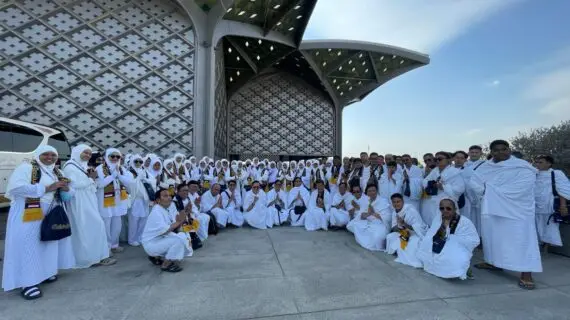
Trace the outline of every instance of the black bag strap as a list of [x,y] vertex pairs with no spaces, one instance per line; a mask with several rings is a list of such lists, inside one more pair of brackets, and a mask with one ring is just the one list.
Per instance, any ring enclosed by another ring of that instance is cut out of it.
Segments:
[[552,189],[552,193],[555,198],[559,197],[559,195],[556,189],[556,186],[555,175],[554,171],[551,171],[551,179]]
[[473,170],[475,171],[476,170],[483,164],[486,162],[484,161],[480,162],[482,163],[477,164]]
[[68,166],[67,165],[72,165],[78,169],[82,172],[88,177],[89,177],[88,173],[82,168],[75,163],[75,162],[71,160],[71,161],[66,162],[66,164],[65,163],[64,168]]

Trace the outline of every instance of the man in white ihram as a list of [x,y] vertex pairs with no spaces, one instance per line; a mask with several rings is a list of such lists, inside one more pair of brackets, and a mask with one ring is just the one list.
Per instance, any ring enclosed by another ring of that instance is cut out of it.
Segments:
[[470,186],[477,196],[481,198],[481,232],[485,263],[476,264],[475,268],[499,271],[503,269],[520,272],[519,287],[529,290],[536,288],[530,272],[542,272],[542,267],[535,221],[535,201],[534,192],[537,170],[527,162],[512,156],[508,142],[501,140],[494,140],[490,146],[492,159],[482,164],[473,174],[469,182]]

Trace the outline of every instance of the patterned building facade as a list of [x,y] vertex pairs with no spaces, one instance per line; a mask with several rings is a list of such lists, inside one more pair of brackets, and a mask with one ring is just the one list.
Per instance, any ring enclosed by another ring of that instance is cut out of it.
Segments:
[[241,158],[254,156],[278,158],[284,156],[328,156],[341,153],[341,108],[363,98],[386,81],[429,62],[428,56],[406,50],[384,45],[346,41],[302,41],[303,34],[317,0],[189,0],[0,0],[0,116],[59,128],[66,134],[71,145],[86,143],[100,150],[112,146],[129,153],[153,152],[168,158],[176,152],[205,156]]

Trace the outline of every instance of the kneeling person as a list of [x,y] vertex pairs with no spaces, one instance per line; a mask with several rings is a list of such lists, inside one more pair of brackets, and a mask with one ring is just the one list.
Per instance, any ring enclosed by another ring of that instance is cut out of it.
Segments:
[[424,236],[427,230],[427,226],[423,221],[420,215],[413,204],[405,204],[403,195],[396,193],[391,196],[392,208],[392,232],[387,237],[386,253],[391,254],[397,253],[396,262],[412,266],[418,268],[422,268],[422,263],[416,256],[420,241]]
[[144,229],[142,237],[142,244],[145,251],[150,257],[151,261],[157,265],[161,265],[161,270],[169,272],[178,272],[182,270],[178,263],[186,256],[192,253],[188,234],[182,232],[176,233],[181,226],[187,221],[187,217],[190,213],[185,210],[181,211],[174,217],[170,214],[169,209],[172,203],[172,197],[167,189],[160,189],[156,193],[156,199],[157,205],[153,206]]
[[440,214],[435,216],[430,228],[421,243],[417,255],[418,259],[422,261],[425,271],[441,278],[459,278],[463,280],[468,277],[473,250],[479,245],[480,241],[479,236],[472,222],[467,218],[459,215],[456,202],[449,198],[443,198],[440,202],[439,206]]

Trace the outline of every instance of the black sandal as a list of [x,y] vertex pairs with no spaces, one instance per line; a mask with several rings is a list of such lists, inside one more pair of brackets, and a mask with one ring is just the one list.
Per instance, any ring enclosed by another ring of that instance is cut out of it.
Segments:
[[161,270],[167,272],[175,273],[179,272],[183,270],[183,268],[174,263],[171,263],[169,266],[165,267],[161,267]]
[[42,282],[43,284],[47,284],[52,283],[57,281],[58,279],[57,275],[53,275],[55,276],[50,277]]
[[32,286],[30,287],[26,287],[22,289],[21,294],[22,297],[27,300],[34,300],[42,297],[43,295],[41,291],[38,286]]
[[148,256],[149,261],[154,265],[158,266],[162,265],[164,261],[160,257],[156,257]]

